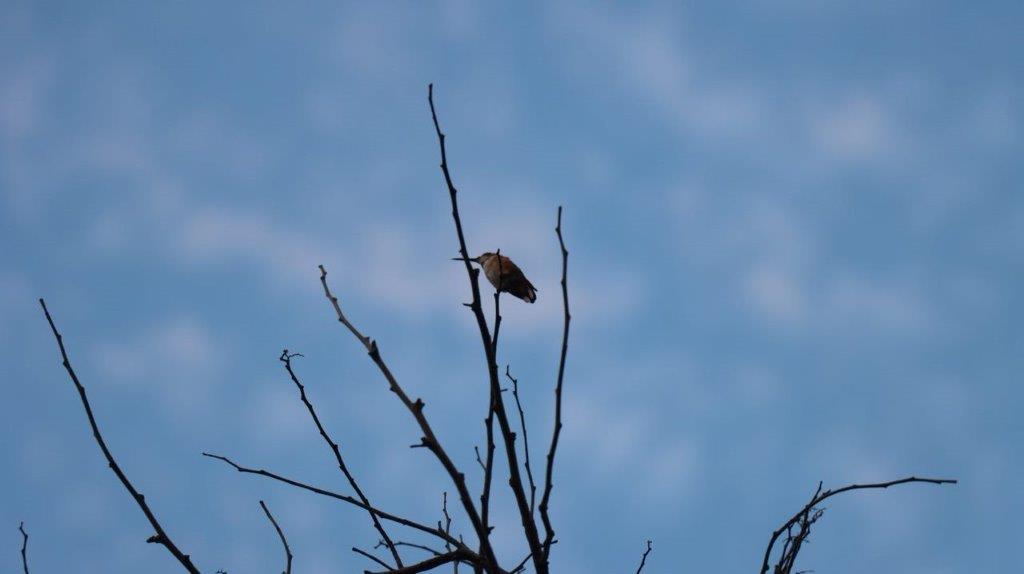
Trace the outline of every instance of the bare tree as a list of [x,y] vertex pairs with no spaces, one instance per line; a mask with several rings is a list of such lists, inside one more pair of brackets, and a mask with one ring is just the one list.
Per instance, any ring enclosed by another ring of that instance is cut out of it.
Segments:
[[[505,377],[511,383],[519,424],[517,433],[505,402],[498,366],[499,337],[501,324],[501,258],[498,252],[499,278],[494,294],[494,317],[490,324],[484,312],[478,270],[472,266],[458,205],[458,193],[449,168],[445,136],[440,126],[430,85],[427,97],[440,152],[440,167],[451,204],[460,260],[464,265],[472,299],[464,304],[474,316],[481,340],[490,389],[485,420],[486,441],[483,456],[477,448],[477,459],[484,478],[479,497],[472,494],[464,472],[458,467],[435,432],[425,412],[425,401],[409,396],[385,360],[377,341],[364,334],[347,316],[338,297],[331,291],[326,268],[319,266],[321,288],[339,323],[364,347],[389,390],[397,397],[419,428],[422,437],[414,447],[426,449],[446,472],[476,541],[469,544],[453,533],[446,492],[442,500],[442,519],[432,526],[382,509],[372,503],[345,460],[340,444],[329,434],[292,363],[300,354],[283,350],[279,358],[301,401],[355,496],[330,491],[272,471],[243,466],[227,456],[204,452],[203,456],[223,462],[240,473],[259,476],[352,505],[365,511],[381,540],[374,549],[351,548],[385,572],[413,574],[451,565],[456,574],[461,564],[479,573],[512,574],[525,571],[529,564],[539,574],[549,573],[551,552],[557,540],[550,509],[562,422],[563,396],[571,319],[568,280],[568,254],[562,230],[562,207],[558,207],[555,231],[561,255],[561,289],[563,308],[563,331],[554,389],[552,427],[542,480],[540,501],[537,505],[537,486],[530,463],[528,433],[517,381],[506,364]],[[820,485],[811,500],[771,535],[759,573],[764,574],[772,567],[775,574],[791,574],[801,547],[806,543],[812,527],[823,514],[820,504],[830,497],[853,490],[880,489],[907,483],[951,484],[954,480],[910,477],[883,483],[855,484],[824,492]],[[39,302],[60,350],[64,368],[78,392],[94,438],[110,468],[144,514],[154,532],[146,541],[164,547],[188,573],[198,574],[200,570],[173,541],[146,500],[121,469],[102,436],[83,385],[72,366],[62,337],[43,299]],[[507,462],[509,493],[514,500],[528,553],[508,569],[491,544],[491,507],[496,454],[499,444]],[[260,506],[281,540],[285,556],[284,574],[291,574],[293,555],[283,530],[262,500]],[[428,537],[435,545],[395,537],[385,526]],[[653,547],[648,539],[636,573],[642,573]],[[28,573],[26,550],[28,536],[21,527],[23,568]],[[421,557],[412,561],[404,553],[418,552]],[[391,562],[373,552],[383,548]],[[522,435],[522,463],[516,440]]]

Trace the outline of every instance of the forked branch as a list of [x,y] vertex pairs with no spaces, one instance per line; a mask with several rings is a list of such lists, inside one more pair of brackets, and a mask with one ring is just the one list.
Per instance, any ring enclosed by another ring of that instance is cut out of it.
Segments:
[[787,534],[780,556],[773,569],[774,574],[790,574],[795,563],[798,554],[810,533],[810,528],[821,516],[823,510],[817,508],[823,501],[842,493],[855,490],[876,489],[886,489],[893,486],[911,483],[926,483],[938,485],[957,484],[957,480],[911,477],[881,483],[853,484],[834,490],[822,490],[821,482],[810,501],[773,533],[765,551],[760,574],[765,574],[769,571],[772,550],[783,533]]
[[[459,251],[468,276],[473,300],[468,306],[474,314],[484,349],[493,403],[493,411],[497,418],[506,453],[510,488],[513,493],[520,516],[526,540],[530,549],[537,574],[548,574],[546,558],[542,552],[537,526],[533,517],[522,480],[515,444],[515,434],[511,427],[501,394],[496,355],[495,340],[491,336],[482,308],[479,281],[479,270],[472,267],[458,207],[457,191],[448,168],[445,136],[440,127],[433,99],[433,84],[428,87],[428,101],[440,151],[441,160],[440,167],[449,193],[453,219],[459,244]],[[485,529],[483,536],[489,536],[489,532]]]

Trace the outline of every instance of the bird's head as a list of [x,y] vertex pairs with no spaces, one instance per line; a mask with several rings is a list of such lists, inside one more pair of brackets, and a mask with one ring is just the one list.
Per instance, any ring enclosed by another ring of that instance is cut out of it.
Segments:
[[[469,260],[478,264],[483,265],[491,258],[495,256],[495,253],[490,252],[486,252],[475,258],[470,258]],[[463,260],[460,256],[452,259],[458,261]]]

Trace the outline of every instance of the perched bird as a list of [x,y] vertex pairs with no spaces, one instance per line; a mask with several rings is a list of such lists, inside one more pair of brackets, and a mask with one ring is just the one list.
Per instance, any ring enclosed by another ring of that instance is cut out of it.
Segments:
[[528,303],[534,303],[536,299],[536,289],[533,285],[525,276],[521,269],[506,256],[489,252],[485,252],[481,255],[470,260],[483,267],[484,274],[493,286],[501,291],[506,292]]

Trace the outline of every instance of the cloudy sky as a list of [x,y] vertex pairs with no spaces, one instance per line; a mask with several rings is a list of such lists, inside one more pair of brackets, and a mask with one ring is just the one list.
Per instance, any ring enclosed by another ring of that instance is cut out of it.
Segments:
[[[471,251],[502,249],[523,267],[540,290],[537,305],[507,302],[500,359],[520,378],[537,462],[549,428],[561,322],[555,213],[564,204],[575,322],[566,383],[566,423],[552,510],[559,534],[553,564],[564,574],[634,571],[646,538],[655,540],[649,572],[753,572],[770,533],[824,481],[827,486],[914,474],[958,477],[962,484],[855,494],[830,504],[799,567],[837,574],[864,572],[942,573],[1021,570],[1022,453],[1024,234],[1021,6],[1017,3],[884,2],[878,4],[749,0],[729,3],[527,3],[484,7],[472,2],[167,4],[6,2],[0,20],[0,347],[5,428],[0,444],[0,562],[13,571],[25,520],[34,572],[179,572],[167,553],[146,543],[148,525],[101,459],[35,299],[46,296],[113,451],[173,536],[204,571],[270,572],[280,568],[280,549],[256,502],[266,500],[292,541],[297,573],[358,572],[369,565],[348,549],[377,542],[364,513],[234,471],[198,455],[204,449],[344,492],[348,491],[276,358],[283,347],[305,354],[295,365],[371,500],[429,523],[438,519],[446,478],[427,452],[407,449],[420,435],[355,341],[339,328],[320,292],[315,265],[323,262],[352,319],[376,340],[410,394],[421,397],[455,460],[479,487],[472,446],[482,444],[487,382],[463,273],[450,260],[457,248],[426,100],[426,84],[434,82]],[[496,545],[508,564],[523,557],[514,508],[505,498],[496,509]],[[455,514],[456,528],[471,538],[465,517]]]

